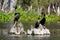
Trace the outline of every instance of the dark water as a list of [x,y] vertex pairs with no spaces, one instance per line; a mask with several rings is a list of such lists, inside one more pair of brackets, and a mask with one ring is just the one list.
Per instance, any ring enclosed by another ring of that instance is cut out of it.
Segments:
[[[13,23],[0,23],[0,40],[60,40],[60,23],[56,22],[52,23],[51,21],[50,23],[46,23],[46,27],[49,29],[50,29],[51,34],[49,35],[23,35],[25,34],[19,35],[9,34],[9,31],[10,29],[13,25]],[[25,30],[26,30],[31,27],[29,26],[32,25],[34,26],[34,23],[23,23]]]

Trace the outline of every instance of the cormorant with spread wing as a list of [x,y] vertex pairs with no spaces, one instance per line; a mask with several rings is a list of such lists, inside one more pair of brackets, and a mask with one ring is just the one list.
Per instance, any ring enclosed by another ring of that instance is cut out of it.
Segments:
[[38,20],[35,25],[35,28],[38,28],[40,23],[42,25],[44,26],[46,21],[45,14],[43,14],[43,19],[42,17],[41,21],[39,17]]
[[41,21],[40,19],[40,24],[43,25],[45,25],[46,20],[45,15],[46,14],[42,14],[44,15],[42,19]]

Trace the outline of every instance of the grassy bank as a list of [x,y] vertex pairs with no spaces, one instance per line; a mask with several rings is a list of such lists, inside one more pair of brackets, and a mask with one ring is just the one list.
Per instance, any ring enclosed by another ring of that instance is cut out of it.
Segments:
[[[37,21],[37,20],[39,16],[41,20],[43,17],[41,14],[40,16],[35,13],[32,11],[30,11],[26,12],[22,11],[21,7],[19,10],[19,8],[15,11],[18,12],[22,15],[21,16],[19,20],[19,22],[33,22]],[[0,22],[12,22],[14,18],[14,13],[15,12],[7,13],[6,14],[0,11]],[[56,14],[52,14],[50,15],[46,15],[46,22],[55,22],[60,21],[60,16],[57,16]]]

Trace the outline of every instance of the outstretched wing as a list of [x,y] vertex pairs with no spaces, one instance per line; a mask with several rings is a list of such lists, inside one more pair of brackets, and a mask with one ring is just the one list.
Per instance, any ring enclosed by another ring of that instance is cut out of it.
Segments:
[[45,17],[43,17],[43,18],[40,22],[41,25],[44,25],[46,21]]

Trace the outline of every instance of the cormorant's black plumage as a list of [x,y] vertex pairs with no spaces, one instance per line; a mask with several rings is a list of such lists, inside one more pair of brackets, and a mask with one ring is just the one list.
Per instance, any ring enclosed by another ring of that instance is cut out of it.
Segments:
[[17,22],[20,16],[20,13],[15,13],[14,16],[15,16],[14,19],[14,24],[16,20]]
[[44,15],[44,16],[42,20],[40,22],[41,25],[44,25],[46,21],[45,14]]
[[39,23],[37,22],[36,21],[35,28],[38,28],[39,27]]
[[39,22],[38,20],[35,24],[35,28],[38,28],[40,23],[40,17],[39,19],[38,17]]
[[45,15],[44,13],[44,18],[43,16],[42,20],[40,20],[40,17],[39,19],[38,17],[39,22],[36,22],[35,27],[36,28],[40,27],[39,26],[39,24],[44,25],[45,25],[46,20]]

